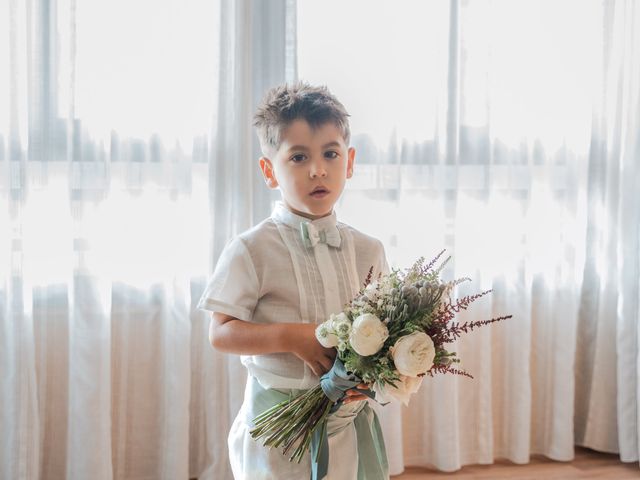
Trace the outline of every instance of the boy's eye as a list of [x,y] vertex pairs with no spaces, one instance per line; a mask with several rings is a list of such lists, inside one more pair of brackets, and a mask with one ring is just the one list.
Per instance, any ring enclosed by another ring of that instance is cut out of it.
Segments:
[[305,158],[306,157],[302,154],[297,154],[293,156],[292,155],[291,160],[296,163],[302,162]]
[[334,151],[329,151],[325,153],[325,157],[333,159],[337,157],[338,155],[338,153]]

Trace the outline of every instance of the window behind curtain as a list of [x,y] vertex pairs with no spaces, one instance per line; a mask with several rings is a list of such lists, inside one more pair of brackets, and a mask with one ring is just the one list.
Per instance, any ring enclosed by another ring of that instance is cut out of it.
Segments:
[[601,85],[601,3],[596,1],[540,2],[485,1],[438,2],[408,1],[390,3],[381,1],[324,2],[298,1],[299,78],[326,85],[341,99],[351,114],[352,143],[356,150],[356,170],[339,207],[342,218],[383,240],[392,263],[403,266],[419,256],[438,252],[443,246],[454,250],[457,263],[461,268],[478,268],[492,276],[531,261],[535,272],[551,272],[563,256],[556,245],[570,244],[584,220],[577,211],[590,140],[592,100]]
[[6,199],[0,219],[3,254],[1,264],[36,285],[65,284],[74,270],[130,284],[147,285],[173,274],[206,275],[208,264],[209,215],[208,210],[208,147],[217,96],[219,40],[219,2],[195,0],[180,2],[126,1],[118,0],[105,3],[62,0],[55,2],[1,2],[0,17],[9,41],[0,43],[0,119],[0,199]]

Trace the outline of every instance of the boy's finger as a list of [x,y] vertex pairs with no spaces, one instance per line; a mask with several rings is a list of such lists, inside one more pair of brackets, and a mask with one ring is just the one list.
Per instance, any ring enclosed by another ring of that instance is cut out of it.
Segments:
[[366,395],[365,395],[360,392],[356,390],[351,389],[346,391],[345,394],[350,397],[360,397],[367,398]]
[[342,402],[346,404],[358,401],[364,401],[368,399],[369,398],[363,395],[358,395],[356,396],[350,396]]

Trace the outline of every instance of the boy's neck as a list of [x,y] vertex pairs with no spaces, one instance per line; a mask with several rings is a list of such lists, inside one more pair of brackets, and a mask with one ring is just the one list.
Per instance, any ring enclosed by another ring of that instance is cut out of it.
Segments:
[[311,220],[315,220],[326,217],[332,214],[333,212],[333,207],[328,213],[321,215],[314,215],[304,212],[299,211],[290,206],[287,202],[283,199],[282,203],[289,211],[299,216],[301,216],[307,218]]

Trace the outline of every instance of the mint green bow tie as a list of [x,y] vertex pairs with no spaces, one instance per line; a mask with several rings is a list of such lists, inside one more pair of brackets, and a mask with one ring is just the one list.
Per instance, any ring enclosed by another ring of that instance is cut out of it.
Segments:
[[341,237],[338,229],[335,225],[324,229],[318,229],[315,225],[310,222],[302,222],[300,225],[302,239],[308,247],[315,247],[319,243],[323,243],[336,248],[340,247],[341,241]]

